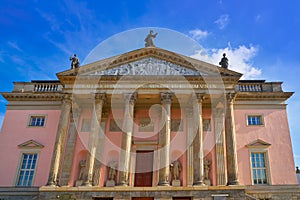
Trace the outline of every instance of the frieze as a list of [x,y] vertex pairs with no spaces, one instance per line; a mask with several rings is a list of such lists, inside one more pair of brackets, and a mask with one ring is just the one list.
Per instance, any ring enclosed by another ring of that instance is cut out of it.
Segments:
[[157,59],[152,57],[148,57],[137,61],[121,65],[117,67],[110,69],[102,71],[97,71],[90,74],[85,74],[88,75],[187,75],[199,76],[203,76],[207,75],[198,71],[187,68],[170,62],[169,61]]

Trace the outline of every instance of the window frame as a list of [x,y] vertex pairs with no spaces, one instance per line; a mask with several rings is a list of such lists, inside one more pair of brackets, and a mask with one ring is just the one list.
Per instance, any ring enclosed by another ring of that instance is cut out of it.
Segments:
[[[35,178],[38,166],[39,157],[40,151],[39,149],[24,149],[21,151],[20,152],[18,160],[18,164],[16,170],[14,181],[13,185],[16,187],[33,187],[35,182]],[[23,185],[18,185],[20,175],[21,169],[22,171],[23,158],[25,154],[35,154],[37,155],[36,162],[33,174],[31,185],[27,186]]]
[[[30,114],[28,117],[27,123],[27,127],[30,128],[37,128],[46,127],[47,117],[47,115],[45,114]],[[44,117],[44,122],[43,126],[31,126],[32,118],[34,117]]]
[[[264,126],[265,125],[264,120],[264,115],[262,114],[247,114],[246,117],[246,125],[250,127]],[[261,124],[249,124],[249,120],[247,119],[250,117],[260,117],[260,120]]]
[[[272,185],[271,179],[269,159],[268,150],[268,146],[266,147],[250,147],[249,149],[249,153],[250,171],[251,181],[252,185],[258,186],[262,185],[260,186],[268,185]],[[255,184],[254,182],[253,175],[252,158],[252,153],[263,153],[264,155],[265,168],[266,178],[267,183],[265,184]]]

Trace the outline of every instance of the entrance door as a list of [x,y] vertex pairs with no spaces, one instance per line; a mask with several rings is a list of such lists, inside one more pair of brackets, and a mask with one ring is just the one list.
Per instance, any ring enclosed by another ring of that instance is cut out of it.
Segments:
[[153,151],[137,151],[136,154],[136,169],[134,184],[135,186],[140,187],[152,186],[153,165]]

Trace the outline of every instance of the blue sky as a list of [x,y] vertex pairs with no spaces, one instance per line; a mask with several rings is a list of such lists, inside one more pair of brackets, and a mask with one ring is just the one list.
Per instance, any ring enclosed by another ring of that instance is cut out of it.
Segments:
[[[300,125],[299,121],[300,101],[300,86],[298,76],[300,72],[300,61],[299,57],[300,47],[300,1],[290,1],[286,2],[277,0],[269,1],[260,0],[244,1],[232,1],[220,0],[212,1],[189,0],[181,1],[177,0],[153,1],[96,1],[40,1],[36,0],[20,1],[2,0],[0,7],[0,52],[1,78],[0,91],[12,91],[14,81],[27,81],[41,79],[56,79],[55,73],[68,69],[70,64],[68,59],[70,55],[76,52],[80,60],[84,60],[87,55],[101,42],[118,33],[128,30],[141,27],[160,27],[174,30],[194,38],[203,48],[197,52],[193,56],[216,64],[222,52],[226,51],[230,62],[230,68],[245,74],[245,78],[254,79],[265,79],[269,81],[284,81],[283,87],[285,91],[295,91],[294,95],[288,102],[288,113],[296,165],[300,166]],[[1,96],[0,101],[0,121],[2,121],[5,111],[6,102]]]

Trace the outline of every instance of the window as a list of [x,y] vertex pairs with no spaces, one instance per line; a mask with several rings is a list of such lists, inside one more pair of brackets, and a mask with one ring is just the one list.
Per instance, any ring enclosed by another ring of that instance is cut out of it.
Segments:
[[117,120],[112,119],[110,120],[110,124],[109,131],[112,132],[122,132],[122,120],[120,119],[115,119]]
[[43,127],[45,124],[45,116],[30,116],[30,118],[28,126],[33,127]]
[[183,131],[184,123],[183,125],[183,120],[179,119],[171,119],[171,131],[174,132],[181,132]]
[[211,120],[209,119],[203,119],[203,131],[207,132],[210,131],[211,131]]
[[263,120],[262,115],[248,115],[247,118],[247,125],[263,125]]
[[253,184],[267,184],[266,164],[265,153],[261,152],[260,152],[252,152],[251,155],[252,173]]
[[82,122],[81,128],[81,132],[90,132],[91,130],[91,120],[89,119],[83,119]]
[[33,184],[33,179],[36,167],[37,159],[37,154],[31,153],[26,153],[22,154],[22,159],[21,164],[18,175],[17,182],[17,186],[32,186]]

